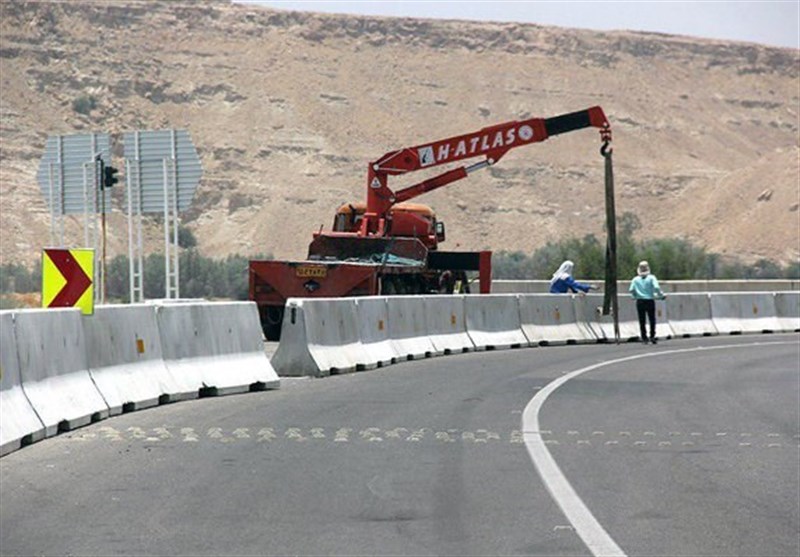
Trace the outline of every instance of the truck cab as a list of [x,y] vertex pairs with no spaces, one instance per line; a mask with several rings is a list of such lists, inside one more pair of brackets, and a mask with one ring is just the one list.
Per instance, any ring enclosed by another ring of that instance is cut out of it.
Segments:
[[[389,220],[388,237],[411,237],[420,239],[429,250],[437,250],[438,243],[445,241],[445,230],[444,223],[436,219],[435,213],[428,205],[411,203],[400,203],[392,207],[389,212]],[[366,204],[361,202],[342,204],[337,210],[334,219],[332,231],[342,233],[356,233],[360,228],[366,208]]]

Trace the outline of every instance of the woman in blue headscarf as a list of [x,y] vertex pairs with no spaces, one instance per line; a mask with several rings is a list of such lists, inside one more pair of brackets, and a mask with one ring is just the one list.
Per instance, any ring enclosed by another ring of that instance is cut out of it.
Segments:
[[575,281],[572,275],[574,264],[572,261],[568,260],[563,262],[556,272],[554,273],[550,282],[550,293],[554,293],[581,292],[585,293],[593,289],[598,289],[595,286]]

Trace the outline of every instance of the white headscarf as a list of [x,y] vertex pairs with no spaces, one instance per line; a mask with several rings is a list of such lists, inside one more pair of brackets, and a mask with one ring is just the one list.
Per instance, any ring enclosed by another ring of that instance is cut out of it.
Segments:
[[648,262],[643,260],[638,265],[637,271],[639,276],[643,277],[647,276],[650,272],[650,270]]
[[553,285],[557,280],[561,279],[565,279],[572,275],[572,272],[574,267],[574,263],[569,260],[565,260],[558,269],[553,275],[550,284]]

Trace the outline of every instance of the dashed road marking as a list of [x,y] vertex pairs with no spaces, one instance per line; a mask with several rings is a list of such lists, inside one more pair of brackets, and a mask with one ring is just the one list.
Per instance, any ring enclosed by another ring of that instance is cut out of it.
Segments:
[[349,428],[341,428],[336,431],[335,435],[334,442],[349,442],[349,435],[352,430]]
[[307,443],[412,443],[463,444],[475,446],[492,446],[500,444],[523,445],[525,435],[538,434],[552,446],[587,448],[591,447],[638,448],[652,446],[678,449],[692,447],[720,450],[741,448],[772,449],[794,446],[796,436],[775,433],[735,432],[686,433],[674,430],[645,430],[635,433],[625,429],[617,432],[595,429],[582,431],[573,429],[528,431],[515,430],[500,432],[485,428],[474,429],[393,427],[387,429],[376,427],[312,427],[308,428],[246,425],[238,427],[208,427],[198,432],[197,428],[168,426],[149,428],[134,426],[121,430],[106,425],[93,431],[77,430],[64,436],[76,442],[109,441],[113,442],[128,441],[165,444],[173,440],[189,443],[207,442],[230,443],[254,442],[271,444],[276,442]]

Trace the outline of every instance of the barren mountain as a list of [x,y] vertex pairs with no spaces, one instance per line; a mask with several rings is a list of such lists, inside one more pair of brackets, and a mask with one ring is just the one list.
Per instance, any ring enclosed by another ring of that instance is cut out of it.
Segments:
[[[550,117],[600,104],[612,123],[618,213],[634,212],[644,224],[639,237],[683,237],[720,253],[750,260],[762,256],[786,263],[800,258],[800,51],[753,44],[634,32],[596,32],[524,24],[343,16],[288,12],[217,2],[24,2],[0,0],[0,252],[3,262],[35,260],[50,241],[50,215],[35,178],[47,135],[108,131],[114,135],[119,166],[122,133],[139,129],[188,129],[205,168],[194,202],[180,222],[194,232],[204,255],[271,253],[280,258],[303,259],[312,231],[330,226],[335,208],[342,202],[365,199],[367,164],[388,151],[461,134],[506,121],[536,116]],[[603,238],[603,162],[597,130],[588,128],[509,152],[497,166],[419,199],[433,207],[447,224],[448,249],[533,250],[550,240],[593,233]],[[122,207],[122,187],[113,193],[119,208],[109,222],[109,254],[127,253],[127,226]],[[148,217],[148,253],[163,249],[162,225]],[[82,219],[68,218],[68,245],[83,243]],[[396,189],[428,177],[420,172],[389,182]],[[85,115],[74,109],[79,98],[94,102]]]

